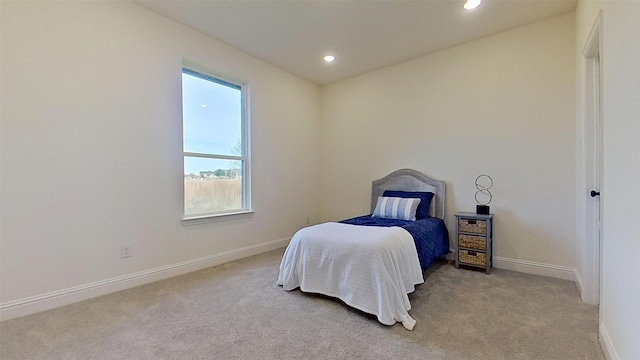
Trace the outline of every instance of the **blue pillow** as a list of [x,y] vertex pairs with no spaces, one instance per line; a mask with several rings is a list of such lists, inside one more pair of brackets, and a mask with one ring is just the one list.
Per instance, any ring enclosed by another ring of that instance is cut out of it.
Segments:
[[414,198],[418,198],[421,199],[416,212],[416,219],[418,220],[430,217],[429,212],[431,201],[434,195],[432,192],[413,192],[401,191],[385,190],[382,196],[389,197]]
[[372,217],[407,220],[412,221],[416,221],[416,210],[422,199],[416,198],[386,197],[379,197],[374,211]]

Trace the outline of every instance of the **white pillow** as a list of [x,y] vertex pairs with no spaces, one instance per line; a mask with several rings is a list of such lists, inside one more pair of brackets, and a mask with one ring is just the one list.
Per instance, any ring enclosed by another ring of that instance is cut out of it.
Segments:
[[372,215],[374,217],[415,221],[416,219],[416,210],[421,200],[420,198],[415,198],[385,197],[379,196],[375,209]]

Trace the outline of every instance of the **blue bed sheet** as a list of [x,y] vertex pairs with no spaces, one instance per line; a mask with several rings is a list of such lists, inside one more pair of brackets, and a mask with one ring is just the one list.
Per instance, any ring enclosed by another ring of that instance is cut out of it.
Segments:
[[367,215],[344,220],[339,222],[347,224],[369,226],[378,226],[385,227],[396,226],[401,227],[408,231],[413,237],[418,255],[421,268],[423,272],[439,257],[448,253],[449,249],[449,240],[448,231],[444,223],[441,219],[430,217],[414,221],[380,218]]

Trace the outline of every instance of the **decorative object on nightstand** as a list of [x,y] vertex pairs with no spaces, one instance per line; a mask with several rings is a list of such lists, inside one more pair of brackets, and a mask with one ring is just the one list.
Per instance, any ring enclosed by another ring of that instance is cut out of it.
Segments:
[[492,248],[493,214],[478,214],[466,212],[455,213],[456,221],[456,229],[455,233],[456,245],[456,254],[455,265],[458,269],[460,265],[484,268],[488,275],[492,264]]
[[[493,185],[493,179],[489,176],[484,174],[477,177],[475,181],[476,188],[479,190],[475,194],[475,199],[477,204],[476,209],[476,214],[482,214],[487,215],[490,213],[490,209],[489,204],[492,200],[492,194],[489,190]],[[480,201],[479,196],[484,200],[485,201]]]

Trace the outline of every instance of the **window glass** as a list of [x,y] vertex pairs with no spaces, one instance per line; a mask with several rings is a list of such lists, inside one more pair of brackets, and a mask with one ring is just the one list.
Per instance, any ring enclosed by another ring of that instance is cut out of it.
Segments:
[[232,87],[192,75],[193,71],[183,74],[183,121],[184,152],[207,153],[225,155],[238,155],[237,147],[242,137],[242,93],[240,87]]
[[250,209],[248,191],[248,161],[246,141],[247,137],[244,107],[244,89],[242,85],[205,71],[184,66],[182,76],[183,120],[184,188],[184,210],[185,218],[232,213]]
[[184,180],[185,196],[185,214],[197,214],[217,212],[241,209],[243,207],[242,184],[242,172],[241,163],[236,161],[207,158],[189,157],[185,157],[185,176]]

